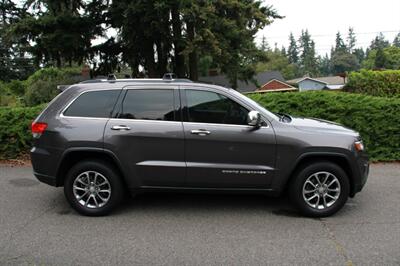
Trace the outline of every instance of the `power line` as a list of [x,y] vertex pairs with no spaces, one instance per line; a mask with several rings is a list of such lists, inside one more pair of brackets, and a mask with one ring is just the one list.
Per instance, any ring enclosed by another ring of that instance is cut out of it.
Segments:
[[[388,30],[384,31],[366,32],[354,32],[355,35],[366,35],[384,33],[398,33],[400,32],[400,28],[399,30]],[[329,37],[334,37],[337,35],[335,34],[318,34],[314,35],[310,33],[310,34],[312,38]],[[256,38],[261,38],[265,37],[267,39],[276,38],[274,39],[283,38],[288,38],[289,36],[290,35],[285,36],[281,35],[282,36],[273,36],[261,35],[263,36],[259,36]]]

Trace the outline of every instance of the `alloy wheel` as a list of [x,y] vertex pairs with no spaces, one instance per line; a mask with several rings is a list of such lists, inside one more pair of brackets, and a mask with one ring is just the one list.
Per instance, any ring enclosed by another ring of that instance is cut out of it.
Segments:
[[85,171],[76,177],[73,183],[73,194],[77,201],[83,206],[92,209],[100,208],[107,204],[111,196],[111,187],[110,183],[107,178],[103,175],[95,171]]
[[339,197],[341,192],[341,188],[340,183],[337,177],[333,174],[329,172],[322,171],[314,173],[307,178],[303,186],[302,194],[304,199],[308,206],[318,210],[323,210],[330,207],[337,201]]

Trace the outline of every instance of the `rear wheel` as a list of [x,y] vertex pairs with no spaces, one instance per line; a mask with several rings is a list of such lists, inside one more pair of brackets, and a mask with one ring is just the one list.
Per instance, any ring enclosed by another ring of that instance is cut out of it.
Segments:
[[348,177],[341,167],[335,164],[328,162],[316,162],[300,169],[297,173],[297,175],[290,185],[289,193],[293,203],[297,206],[302,213],[311,217],[324,217],[332,215],[342,208],[348,198],[350,187]]
[[93,160],[81,162],[73,166],[68,173],[64,185],[64,192],[67,199],[70,204],[75,210],[84,215],[93,216],[99,216],[108,214],[119,205],[123,197],[124,192],[120,178],[116,170],[110,165],[104,162]]

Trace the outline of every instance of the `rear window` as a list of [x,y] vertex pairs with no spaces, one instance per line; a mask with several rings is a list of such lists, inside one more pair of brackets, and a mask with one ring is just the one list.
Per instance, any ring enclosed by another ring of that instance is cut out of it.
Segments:
[[152,120],[175,121],[174,95],[173,90],[165,89],[136,89],[134,90],[128,90],[122,105],[122,109],[119,118],[129,119]]
[[96,91],[88,92],[84,93],[77,98],[67,109],[64,113],[64,116],[87,117],[107,118],[110,117],[112,111],[118,96],[121,90],[105,90],[103,91]]

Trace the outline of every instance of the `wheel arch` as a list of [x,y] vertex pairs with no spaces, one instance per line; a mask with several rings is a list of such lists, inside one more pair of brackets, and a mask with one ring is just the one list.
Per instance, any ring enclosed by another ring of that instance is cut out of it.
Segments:
[[122,170],[122,167],[120,162],[114,154],[110,151],[98,148],[71,148],[66,150],[63,155],[59,165],[57,168],[57,175],[56,186],[63,186],[66,175],[71,167],[77,163],[83,160],[88,160],[92,159],[96,160],[100,160],[112,165],[121,177],[123,179],[121,180],[126,186],[126,177]]
[[334,163],[340,167],[344,170],[349,179],[350,187],[350,197],[354,196],[355,192],[355,182],[353,176],[354,176],[354,172],[351,166],[350,160],[345,154],[337,153],[307,153],[299,157],[296,162],[294,167],[290,173],[289,177],[288,177],[284,186],[284,190],[287,191],[289,185],[294,178],[296,178],[296,174],[301,168],[319,161],[325,161],[329,162]]

